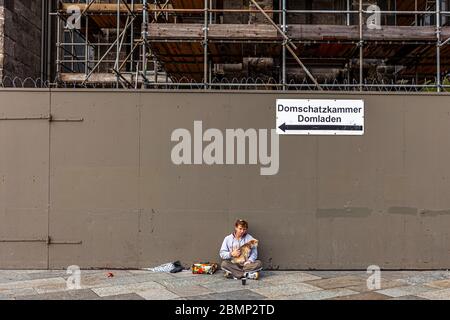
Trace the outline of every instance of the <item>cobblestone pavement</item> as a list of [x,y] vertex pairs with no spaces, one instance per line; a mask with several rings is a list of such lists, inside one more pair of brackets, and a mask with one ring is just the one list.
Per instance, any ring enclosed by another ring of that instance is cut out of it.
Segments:
[[[193,275],[189,270],[174,274],[166,273],[156,273],[140,270],[81,270],[81,289],[67,290],[67,280],[70,275],[64,270],[41,271],[37,270],[0,270],[0,300],[11,299],[156,299],[200,300],[221,299],[252,300],[277,299],[313,300],[322,299],[358,300],[387,299],[401,300],[436,299],[450,299],[450,271],[381,271],[381,288],[377,290],[368,290],[367,279],[370,275],[363,271],[263,271],[260,280],[247,280],[247,285],[243,286],[240,281],[225,279],[222,270],[213,275]],[[108,277],[110,271],[114,276]]]

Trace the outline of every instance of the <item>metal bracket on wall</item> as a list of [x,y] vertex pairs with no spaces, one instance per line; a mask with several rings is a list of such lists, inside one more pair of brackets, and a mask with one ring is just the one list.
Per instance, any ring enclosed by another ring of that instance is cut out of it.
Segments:
[[73,245],[81,245],[83,241],[57,241],[53,240],[49,235],[47,238],[27,239],[0,239],[0,243],[27,243],[40,242],[45,243],[48,245],[68,245],[66,244]]
[[18,120],[46,120],[50,122],[83,122],[85,118],[75,118],[57,119],[52,116],[54,115],[48,114],[50,115],[43,115],[35,117],[14,117],[0,118],[0,121],[4,121],[11,120],[11,121]]

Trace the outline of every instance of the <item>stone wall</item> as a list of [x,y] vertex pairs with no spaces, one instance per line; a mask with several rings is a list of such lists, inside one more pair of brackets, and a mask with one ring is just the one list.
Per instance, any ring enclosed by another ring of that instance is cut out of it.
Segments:
[[[308,14],[298,13],[289,13],[288,16],[288,23],[297,24],[324,24],[328,25],[333,24],[344,24],[346,16],[345,14],[337,14],[333,13],[329,14],[307,13]],[[346,10],[346,0],[318,0],[313,2],[305,0],[287,0],[287,9],[290,10]]]
[[[251,24],[268,23],[267,19],[263,15],[259,13],[243,14],[245,13],[224,13],[223,18],[223,23],[240,24]],[[223,9],[248,9],[257,10],[256,6],[248,0],[233,0],[229,1],[223,1]],[[257,0],[258,5],[265,10],[273,10],[273,0]],[[273,13],[269,13],[269,16],[273,17]]]
[[4,17],[3,0],[0,0],[0,79],[2,79],[3,75],[4,54]]
[[28,77],[36,78],[40,76],[41,62],[41,0],[0,0],[0,75],[4,76],[17,77],[24,79]]

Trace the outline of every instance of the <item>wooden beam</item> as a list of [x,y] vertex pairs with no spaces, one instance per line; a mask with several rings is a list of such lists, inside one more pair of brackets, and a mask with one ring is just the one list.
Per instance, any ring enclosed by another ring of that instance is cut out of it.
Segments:
[[[87,82],[90,83],[114,83],[117,81],[117,77],[115,74],[109,73],[93,73]],[[82,83],[86,80],[86,75],[83,73],[61,73],[60,79],[64,82],[78,83]],[[126,75],[128,81],[133,81],[132,77],[130,75]]]
[[[265,24],[257,25],[224,24],[223,24],[209,24],[208,37],[210,39],[243,39],[276,40],[280,38],[277,33],[277,31],[273,26]],[[203,24],[166,24],[157,23],[149,25],[149,37],[153,39],[191,39],[198,40],[203,39]]]
[[[209,26],[208,38],[211,40],[274,40],[283,41],[282,37],[273,26],[266,24],[241,25],[239,24],[213,24]],[[294,40],[318,41],[323,40],[359,41],[359,26],[331,25],[290,25],[287,35]],[[383,26],[381,30],[372,30],[365,27],[363,32],[365,41],[436,41],[435,27],[431,26]],[[150,38],[157,40],[172,39],[185,40],[201,40],[203,37],[202,24],[164,24],[156,23],[149,25]],[[442,30],[442,37],[450,37],[450,27],[444,26]]]
[[[99,3],[95,3],[90,5],[90,6],[86,12],[91,14],[96,13],[102,14],[103,13],[117,13],[117,4]],[[88,4],[80,3],[61,3],[60,10],[66,12],[69,7],[75,5],[79,7],[81,12],[85,10]],[[134,4],[133,11],[135,13],[142,12],[143,8],[143,4]],[[129,11],[125,4],[120,4],[120,13],[128,13]],[[153,4],[149,4],[149,10],[159,9],[159,7]],[[170,9],[173,7],[170,5],[166,7]],[[128,4],[128,6],[131,10],[131,4]]]
[[[336,40],[359,41],[359,26],[327,25],[290,25],[289,28],[288,34],[290,38],[298,40]],[[436,32],[434,26],[382,26],[381,30],[373,29],[368,29],[367,26],[363,26],[363,39],[369,41],[436,41]],[[450,34],[450,27],[442,27],[442,34]]]
[[[117,75],[113,73],[93,73],[87,81],[85,80],[87,76],[83,73],[61,73],[60,78],[61,81],[69,83],[76,83],[80,84],[89,83],[117,83]],[[124,80],[130,83],[134,83],[136,81],[136,77],[134,73],[122,73],[121,76]],[[157,73],[159,74],[158,78],[158,82],[165,82],[165,76],[161,73]],[[148,77],[151,83],[154,80],[153,71],[148,71]],[[140,75],[138,78],[138,82],[141,83],[143,79]]]

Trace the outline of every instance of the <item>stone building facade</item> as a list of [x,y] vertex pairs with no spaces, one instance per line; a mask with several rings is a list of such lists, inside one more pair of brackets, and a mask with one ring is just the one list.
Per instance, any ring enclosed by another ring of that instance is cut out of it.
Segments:
[[24,79],[28,77],[37,78],[41,76],[41,40],[42,18],[42,0],[0,0],[0,79],[7,76],[12,78],[17,77]]

